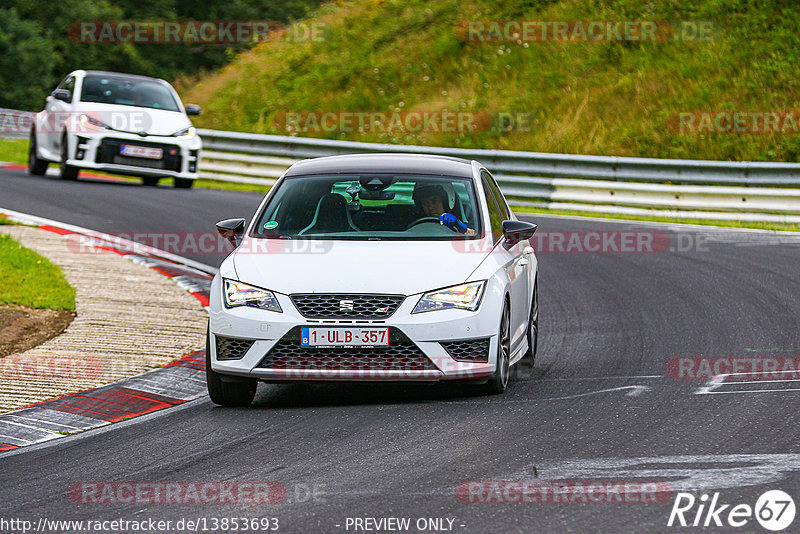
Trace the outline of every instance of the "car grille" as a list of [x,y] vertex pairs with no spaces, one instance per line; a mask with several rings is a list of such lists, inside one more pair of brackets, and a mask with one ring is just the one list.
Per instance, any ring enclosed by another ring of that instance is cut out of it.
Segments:
[[300,343],[300,327],[295,327],[286,334],[267,354],[256,367],[261,368],[312,371],[324,371],[341,370],[354,371],[358,370],[369,371],[415,371],[438,370],[435,366],[411,340],[397,328],[389,327],[389,346],[370,348],[355,347],[351,348],[338,347],[334,348],[324,348],[302,347]]
[[[95,159],[95,163],[108,163],[122,165],[150,168],[180,172],[181,170],[182,159],[180,153],[180,148],[176,145],[141,141],[135,140],[136,141],[108,138],[104,138],[98,147]],[[159,160],[125,156],[120,155],[121,145],[126,144],[147,147],[163,149],[163,158]]]
[[237,360],[243,358],[244,356],[254,343],[256,340],[229,338],[216,336],[216,350],[217,360]]
[[440,343],[450,355],[454,359],[458,361],[471,362],[488,362],[489,338],[478,339],[450,342],[442,342]]
[[[406,297],[402,295],[354,294],[295,294],[290,296],[298,311],[305,317],[315,319],[384,319],[390,317]],[[352,302],[352,307],[348,306]]]

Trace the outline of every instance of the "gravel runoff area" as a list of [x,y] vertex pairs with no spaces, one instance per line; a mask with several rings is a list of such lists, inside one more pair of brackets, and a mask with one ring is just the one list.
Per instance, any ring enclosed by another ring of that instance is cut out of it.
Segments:
[[0,226],[0,232],[8,234],[24,246],[46,257],[61,268],[67,280],[76,290],[76,317],[64,333],[28,351],[0,359],[0,413],[24,406],[107,384],[169,363],[190,352],[204,347],[207,314],[200,302],[170,279],[149,268],[135,263],[114,252],[88,253],[79,250],[67,239],[76,239],[37,228],[18,226]]

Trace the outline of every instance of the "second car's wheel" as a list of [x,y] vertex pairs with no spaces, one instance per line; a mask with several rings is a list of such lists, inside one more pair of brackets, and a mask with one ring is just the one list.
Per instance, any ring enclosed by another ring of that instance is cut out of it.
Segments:
[[179,178],[174,178],[174,187],[182,189],[190,189],[193,185],[194,181],[193,179]]
[[486,392],[490,394],[499,394],[505,391],[508,383],[510,370],[510,309],[508,303],[506,303],[502,313],[498,335],[498,339],[497,360],[495,370],[490,377],[484,387]]
[[61,164],[60,175],[61,179],[68,180],[76,180],[80,169],[73,166],[67,165],[68,155],[68,139],[66,134],[62,137],[61,150],[61,157],[60,166]]
[[37,151],[36,136],[34,131],[32,131],[30,137],[28,160],[28,170],[29,174],[34,175],[41,176],[45,175],[47,169],[49,164],[48,161],[38,158]]
[[211,365],[211,360],[208,334],[207,333],[206,348],[206,367],[207,387],[210,399],[214,403],[223,406],[233,407],[240,406],[246,406],[251,403],[255,395],[257,387],[257,380],[244,378],[240,379],[236,378],[236,382],[224,380],[220,374],[212,370]]
[[528,345],[528,349],[524,355],[522,361],[529,367],[534,368],[538,345],[538,275],[534,284],[533,302],[531,308],[528,326],[528,330],[526,334]]
[[144,176],[146,177],[142,177],[142,182],[144,186],[157,186],[159,181],[159,177]]

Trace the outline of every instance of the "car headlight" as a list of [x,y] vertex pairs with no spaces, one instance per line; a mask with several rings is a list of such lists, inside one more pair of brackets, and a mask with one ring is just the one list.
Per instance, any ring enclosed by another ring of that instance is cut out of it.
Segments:
[[79,117],[79,121],[82,126],[87,129],[90,130],[107,129],[108,127],[106,124],[99,120],[86,114],[81,114]]
[[181,140],[190,140],[194,138],[196,134],[196,128],[191,126],[184,129],[173,134],[171,134]]
[[477,282],[462,284],[446,288],[433,291],[423,294],[412,313],[419,313],[453,308],[464,309],[472,311],[476,310],[479,306],[483,295],[486,281]]
[[255,307],[260,309],[282,313],[282,310],[273,292],[268,290],[246,284],[236,281],[223,279],[223,294],[225,306],[231,308],[242,306],[246,306]]

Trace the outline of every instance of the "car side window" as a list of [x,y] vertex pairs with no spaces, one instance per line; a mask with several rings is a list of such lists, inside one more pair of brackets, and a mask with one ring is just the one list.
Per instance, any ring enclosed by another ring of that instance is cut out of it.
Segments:
[[499,207],[503,220],[510,220],[510,210],[494,178],[486,171],[482,171],[483,178],[487,181],[492,192]]
[[502,228],[503,216],[489,184],[485,176],[482,176],[482,185],[484,190],[488,208],[493,239],[495,243],[499,240],[502,235]]

